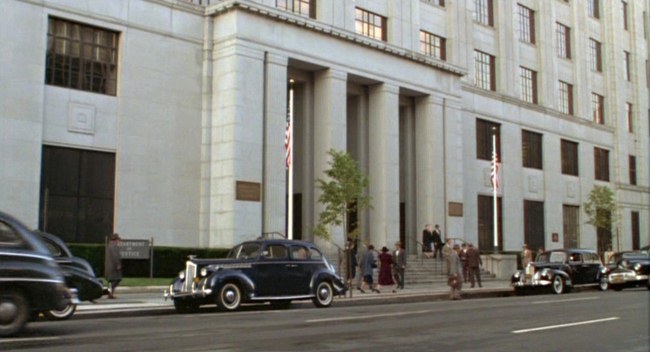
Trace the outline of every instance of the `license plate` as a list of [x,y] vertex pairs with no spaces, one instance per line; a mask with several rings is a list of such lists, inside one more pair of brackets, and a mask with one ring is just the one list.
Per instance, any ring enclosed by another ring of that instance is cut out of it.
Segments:
[[623,277],[613,277],[615,278],[611,278],[611,283],[617,284],[620,283],[624,283],[625,281]]

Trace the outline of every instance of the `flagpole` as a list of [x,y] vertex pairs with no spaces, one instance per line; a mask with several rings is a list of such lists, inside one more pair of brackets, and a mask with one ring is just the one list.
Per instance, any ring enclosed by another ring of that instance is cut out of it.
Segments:
[[287,160],[288,166],[288,192],[287,237],[289,240],[293,239],[293,140],[294,106],[294,90],[293,85],[294,81],[292,78],[289,82],[289,131],[289,142],[287,148],[288,156]]
[[492,185],[493,191],[493,224],[494,232],[493,236],[494,244],[494,254],[498,253],[498,220],[497,197],[497,188],[498,170],[497,165],[496,142],[496,137],[495,128],[493,128],[492,148],[493,152],[492,155],[492,167],[494,172]]

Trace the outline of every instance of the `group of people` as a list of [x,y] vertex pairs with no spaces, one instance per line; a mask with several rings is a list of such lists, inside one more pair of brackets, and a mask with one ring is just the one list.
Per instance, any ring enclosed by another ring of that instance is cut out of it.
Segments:
[[[453,300],[460,300],[461,296],[462,284],[469,282],[474,289],[476,283],[481,287],[480,267],[482,263],[479,250],[474,247],[472,243],[463,243],[462,245],[454,244],[451,250],[447,252],[447,266],[448,284],[451,290],[450,297]],[[448,240],[448,244],[451,245],[451,240]]]
[[426,257],[431,257],[431,256],[435,259],[439,256],[440,260],[443,260],[443,256],[442,252],[444,244],[442,240],[442,234],[438,224],[435,225],[435,229],[432,229],[431,224],[426,224],[422,234],[422,250]]
[[[392,291],[396,293],[396,289],[404,289],[404,274],[406,267],[406,254],[400,241],[395,243],[395,249],[391,252],[385,245],[379,252],[375,249],[374,245],[370,244],[366,247],[364,252],[359,255],[357,260],[356,241],[350,239],[348,242],[348,247],[352,252],[351,256],[352,260],[351,266],[353,269],[350,273],[349,279],[354,278],[357,265],[361,275],[358,276],[357,287],[360,292],[365,293],[369,290],[377,293],[381,293],[380,289],[384,287],[391,287],[395,286]],[[378,282],[375,283],[373,277],[373,270],[378,267]]]

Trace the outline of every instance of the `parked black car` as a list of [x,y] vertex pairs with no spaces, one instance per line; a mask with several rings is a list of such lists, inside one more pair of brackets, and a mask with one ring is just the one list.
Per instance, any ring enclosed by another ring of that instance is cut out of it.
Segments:
[[[66,244],[58,237],[52,234],[39,231],[33,231],[39,235],[51,254],[61,268],[65,279],[66,285],[70,288],[76,289],[79,301],[92,301],[103,296],[107,291],[102,282],[96,278],[94,271],[90,264],[85,259],[73,256]],[[63,310],[52,310],[44,311],[43,313],[49,320],[64,320],[70,318],[76,310],[76,304],[71,302]]]
[[13,335],[21,331],[27,322],[42,312],[52,310],[60,310],[72,303],[78,303],[75,291],[67,288],[65,284],[63,273],[41,240],[22,223],[10,215],[0,211],[0,336],[8,336]]
[[650,290],[650,256],[647,252],[637,251],[615,253],[606,264],[606,281],[610,288],[619,291],[625,288],[645,286]]
[[335,295],[341,295],[345,293],[343,281],[335,272],[322,253],[314,244],[308,242],[279,239],[262,239],[243,243],[232,248],[226,259],[203,259],[189,258],[184,269],[165,292],[165,297],[173,299],[177,312],[189,312],[197,310],[200,305],[216,304],[219,309],[231,311],[237,309],[244,302],[270,302],[275,308],[288,308],[292,300],[311,299],[317,307],[326,307],[331,304]]
[[602,265],[599,255],[594,250],[580,249],[558,249],[545,252],[539,255],[535,262],[530,263],[524,270],[519,270],[512,275],[511,279],[511,283],[517,293],[521,293],[526,290],[533,289],[550,288],[555,294],[568,293],[575,285],[598,285],[601,290],[607,290],[606,279],[604,274],[605,269]]

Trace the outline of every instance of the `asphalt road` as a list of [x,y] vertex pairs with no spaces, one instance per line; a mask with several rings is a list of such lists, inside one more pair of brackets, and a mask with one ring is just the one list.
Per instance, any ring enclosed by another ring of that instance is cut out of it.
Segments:
[[197,314],[145,316],[96,319],[73,319],[63,322],[37,322],[31,324],[21,337],[0,340],[0,351],[18,350],[45,351],[314,351],[565,351],[650,351],[650,292],[644,288],[619,292],[591,290],[563,295],[533,295],[521,297],[493,298],[413,303],[336,307],[326,309],[302,308],[279,311],[266,306],[246,307],[242,312],[220,313],[208,308]]

